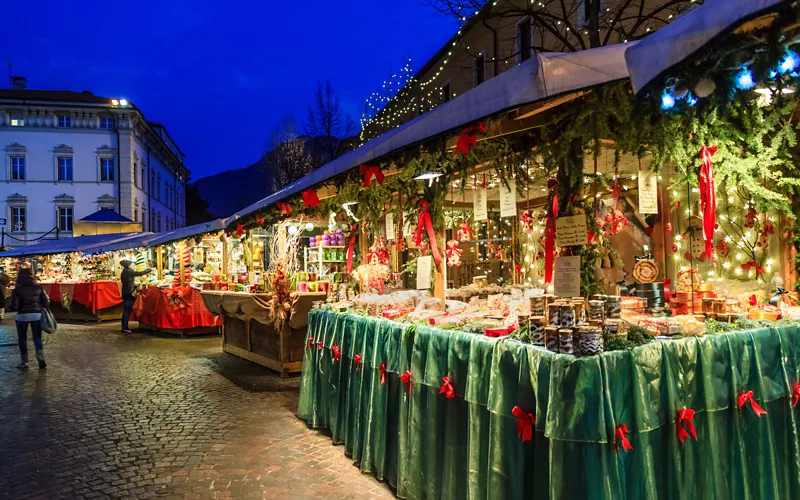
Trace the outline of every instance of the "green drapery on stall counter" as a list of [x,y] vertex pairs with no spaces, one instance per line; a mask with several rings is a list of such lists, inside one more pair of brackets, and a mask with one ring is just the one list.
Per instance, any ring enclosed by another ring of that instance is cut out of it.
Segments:
[[[315,310],[309,316],[309,345],[304,356],[298,416],[314,428],[329,427],[334,444],[343,444],[346,452],[363,470],[392,485],[400,498],[494,499],[499,498],[600,498],[604,499],[697,498],[800,498],[800,407],[792,406],[792,395],[800,377],[800,331],[797,326],[755,330],[653,343],[628,351],[618,351],[590,357],[576,357],[551,353],[516,341],[426,327],[417,327],[388,320]],[[677,440],[676,417],[681,408],[693,408],[697,439]],[[517,434],[517,418],[511,414],[516,405],[535,416],[533,439],[522,443]],[[758,418],[748,403],[740,409],[736,398],[749,390],[768,414]],[[625,423],[633,451],[616,450],[615,429]],[[453,400],[440,393],[446,375],[457,392]],[[401,376],[410,371],[410,396]],[[338,346],[341,357],[335,361],[332,346]]]

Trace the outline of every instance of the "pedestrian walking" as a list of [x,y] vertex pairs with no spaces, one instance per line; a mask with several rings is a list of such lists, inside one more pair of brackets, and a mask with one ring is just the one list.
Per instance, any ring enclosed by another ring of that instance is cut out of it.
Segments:
[[40,369],[46,368],[46,364],[43,351],[41,319],[43,311],[49,307],[49,298],[42,288],[35,281],[31,269],[24,268],[19,271],[15,287],[11,296],[11,308],[17,312],[16,323],[21,360],[20,368],[28,369],[28,355],[27,332],[29,325],[31,330],[36,353],[36,357]]
[[134,263],[129,260],[123,260],[119,263],[123,268],[121,274],[122,290],[123,306],[124,306],[122,318],[122,333],[131,333],[129,326],[129,320],[133,307],[135,299],[135,278],[141,276],[151,273],[151,269],[146,269],[142,271],[136,271],[130,267]]
[[8,274],[2,273],[4,274],[0,274],[0,322],[4,321],[5,315],[6,303],[8,291],[8,288],[11,282],[11,279]]

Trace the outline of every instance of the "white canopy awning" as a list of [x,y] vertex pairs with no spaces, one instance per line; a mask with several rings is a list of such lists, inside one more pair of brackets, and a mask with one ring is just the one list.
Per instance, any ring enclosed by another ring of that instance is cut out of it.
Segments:
[[225,226],[225,220],[221,219],[217,219],[213,221],[176,229],[168,232],[155,234],[153,238],[148,241],[148,246],[153,247],[205,234],[222,230]]
[[650,82],[689,57],[718,36],[732,31],[748,20],[775,9],[779,5],[788,4],[795,0],[707,0],[704,4],[689,12],[627,49],[625,55],[634,91],[638,93]]
[[568,53],[543,53],[491,79],[448,102],[368,142],[362,146],[338,158],[265,198],[238,212],[228,219],[229,224],[264,207],[286,198],[362,164],[367,163],[409,146],[417,144],[446,132],[458,130],[467,125],[505,111],[563,94],[628,77],[624,56],[625,49],[634,44],[628,43]]

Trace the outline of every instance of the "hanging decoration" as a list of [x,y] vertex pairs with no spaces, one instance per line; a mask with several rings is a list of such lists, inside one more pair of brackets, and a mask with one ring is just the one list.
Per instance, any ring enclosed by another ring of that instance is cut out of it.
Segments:
[[409,395],[410,397],[411,391],[411,386],[412,380],[411,382],[412,372],[408,369],[400,378],[402,383],[406,385],[407,387],[407,395]]
[[799,382],[794,385],[792,392],[792,406],[795,407],[797,406],[798,402],[800,402],[800,382]]
[[521,407],[515,406],[512,410],[512,414],[517,420],[516,424],[518,437],[523,442],[531,441],[533,436],[533,427],[535,424],[535,418],[533,414],[525,412]]
[[353,358],[353,362],[354,362],[356,368],[355,371],[359,371],[361,363],[361,356],[360,354],[356,354]]
[[309,336],[307,342],[307,347],[308,349],[312,349],[314,345],[314,341],[313,337]]
[[760,417],[768,413],[754,400],[754,391],[747,391],[737,397],[738,409],[742,409],[744,405],[748,402],[750,402],[751,408],[756,416]]
[[693,409],[683,408],[678,412],[676,422],[677,432],[677,436],[681,444],[684,444],[684,439],[690,437],[689,432],[696,441],[698,440],[695,428],[693,422],[695,416],[695,412]]
[[626,434],[630,434],[626,424],[624,423],[616,427],[615,436],[615,448],[618,453],[620,446],[616,441],[617,440],[621,441],[623,451],[627,452],[634,450],[628,439]]
[[321,204],[319,197],[314,189],[309,188],[301,192],[303,198],[305,207],[315,209]]
[[474,239],[473,231],[470,225],[465,221],[461,223],[459,228],[457,232],[457,237],[458,241],[463,242],[470,241]]
[[381,385],[385,385],[386,381],[386,367],[385,363],[381,363],[379,366],[380,378],[380,383]]
[[477,135],[480,133],[484,133],[486,129],[485,124],[486,123],[480,122],[477,124],[468,126],[463,129],[458,139],[456,149],[456,153],[459,153],[465,156],[477,145]]
[[456,396],[455,389],[451,382],[450,378],[447,376],[443,376],[443,383],[440,390],[439,394],[445,394],[447,399],[454,399]]
[[462,264],[461,260],[462,251],[459,247],[459,241],[454,239],[447,241],[446,255],[448,267],[460,267]]
[[551,178],[548,181],[547,189],[551,192],[552,202],[550,209],[547,213],[547,219],[545,233],[545,284],[552,284],[555,253],[556,223],[558,216],[559,201],[557,191],[558,184],[556,180]]
[[714,244],[714,234],[716,226],[716,212],[717,206],[715,193],[716,189],[712,159],[718,149],[716,146],[707,146],[703,145],[700,150],[699,156],[702,161],[702,165],[699,174],[699,181],[701,208],[703,215],[703,235],[705,243],[705,252],[707,258],[713,258]]
[[532,211],[528,209],[523,212],[520,217],[520,221],[522,228],[524,232],[529,233],[533,231],[533,225],[535,221]]
[[369,249],[368,259],[371,264],[377,264],[389,266],[391,263],[391,254],[385,239],[381,234]]
[[240,237],[244,236],[244,227],[241,223],[237,223],[236,229],[236,233],[237,237]]
[[287,203],[283,202],[276,202],[276,205],[279,209],[281,217],[282,216],[289,216],[289,218],[292,214],[291,206]]
[[265,222],[265,218],[258,214],[256,214],[255,217],[256,223],[260,226],[264,226]]
[[424,200],[419,201],[419,216],[417,228],[415,235],[414,242],[418,247],[422,245],[422,233],[424,229],[427,232],[433,256],[437,265],[442,263],[442,259],[438,247],[430,213],[430,204]]
[[767,272],[756,262],[754,261],[751,261],[744,263],[740,266],[742,270],[748,273],[752,270],[755,272],[755,277],[759,277]]
[[358,226],[357,224],[352,224],[350,233],[348,236],[348,243],[346,265],[347,272],[352,272],[353,268],[353,261],[355,246],[356,237]]
[[378,185],[382,186],[384,182],[385,176],[381,170],[379,165],[362,164],[358,167],[363,180],[362,188],[368,188],[371,186],[373,177],[378,183]]
[[331,348],[332,354],[333,352],[333,357],[334,361],[339,361],[341,357],[341,351],[339,347],[340,346],[334,345]]

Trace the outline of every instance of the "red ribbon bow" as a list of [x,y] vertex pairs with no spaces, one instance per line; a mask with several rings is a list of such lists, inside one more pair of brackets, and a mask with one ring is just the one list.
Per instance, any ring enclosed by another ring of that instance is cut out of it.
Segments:
[[353,359],[354,362],[356,366],[356,371],[358,371],[360,367],[361,363],[361,358],[360,354],[356,354]]
[[407,393],[410,397],[411,389],[411,378],[412,374],[410,370],[407,370],[400,378],[402,383],[406,384],[407,386]]
[[745,272],[749,272],[752,269],[756,270],[755,271],[757,277],[766,272],[758,263],[754,261],[750,261],[745,263],[740,266]]
[[535,418],[533,414],[525,412],[521,407],[515,406],[512,410],[512,415],[517,418],[517,424],[516,422],[518,436],[522,442],[531,441],[533,436],[533,425],[535,425]]
[[431,249],[434,259],[437,265],[441,263],[442,259],[438,247],[435,234],[433,229],[432,220],[429,209],[430,205],[427,201],[421,200],[419,203],[420,210],[417,229],[414,239],[415,245],[419,247],[422,241],[421,237],[423,229],[426,230],[430,241]]
[[693,420],[695,415],[695,410],[684,408],[678,411],[676,423],[678,440],[683,444],[685,438],[689,438],[690,436],[686,429],[688,429],[694,439],[698,440],[695,428],[693,424]]
[[351,232],[348,241],[347,257],[346,268],[348,272],[352,272],[353,265],[354,247],[356,239],[356,232],[358,227],[355,223],[351,227]]
[[309,337],[308,340],[307,347],[308,349],[312,349],[314,344],[313,339],[313,337]]
[[282,202],[277,202],[276,204],[280,211],[280,215],[292,216],[291,215],[291,207],[289,204]]
[[244,234],[244,228],[242,224],[237,222],[236,233],[238,237],[242,237]]
[[446,399],[454,399],[456,396],[455,389],[451,382],[450,378],[446,375],[443,379],[443,384],[440,390],[439,394],[446,394]]
[[377,180],[378,184],[382,186],[384,181],[385,175],[381,171],[379,165],[361,164],[359,168],[360,174],[364,180],[362,187],[364,188],[368,188],[371,186],[371,182],[373,178]]
[[302,195],[304,202],[305,208],[316,208],[320,205],[320,201],[318,195],[314,189],[309,189],[302,191],[301,195]]
[[318,350],[322,350],[324,346],[323,347],[323,342],[321,341],[320,340],[317,344],[317,346]]
[[750,305],[755,306],[757,303],[757,299],[756,295],[752,295],[749,297],[749,301]]
[[386,381],[386,367],[385,363],[381,363],[379,367],[380,375],[380,383],[381,385],[385,385]]
[[[626,436],[629,432],[627,425],[623,423],[617,426],[615,434],[615,439],[621,440],[622,446],[623,451],[627,452],[633,450],[633,448]],[[616,451],[619,452],[619,444],[615,442]]]
[[336,361],[340,360],[341,356],[340,348],[336,345],[333,345],[331,348],[333,355],[334,360]]
[[256,223],[262,226],[263,226],[265,222],[265,219],[259,215],[257,214],[255,217]]
[[556,191],[557,183],[556,179],[548,179],[548,188],[553,194],[552,206],[547,215],[545,234],[545,283],[548,284],[552,283],[555,252],[556,224],[556,220],[559,214],[559,199]]
[[484,122],[479,122],[479,123],[465,127],[462,131],[457,141],[456,152],[466,156],[472,148],[474,148],[477,144],[477,134],[485,132],[486,128]]
[[759,417],[768,413],[758,405],[754,398],[754,391],[748,391],[738,396],[738,406],[740,409],[749,401],[752,409],[755,414]]
[[800,400],[800,382],[799,382],[794,386],[793,390],[792,401],[792,406],[795,408]]
[[717,146],[704,146],[700,148],[699,156],[702,161],[702,165],[699,174],[700,199],[703,216],[703,233],[705,244],[705,253],[710,259],[714,252],[714,235],[716,224],[716,212],[715,183],[713,165],[712,159],[718,150]]

